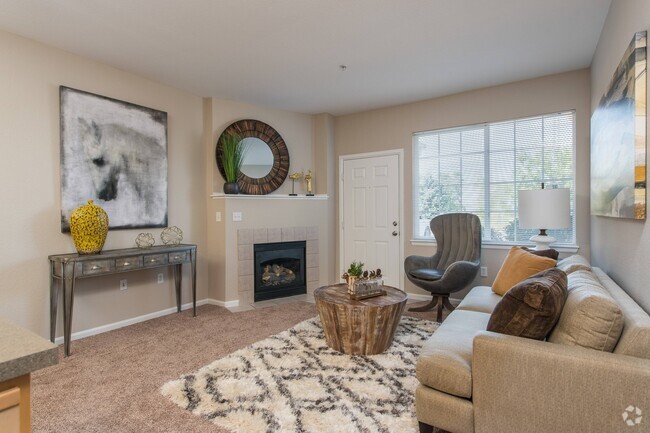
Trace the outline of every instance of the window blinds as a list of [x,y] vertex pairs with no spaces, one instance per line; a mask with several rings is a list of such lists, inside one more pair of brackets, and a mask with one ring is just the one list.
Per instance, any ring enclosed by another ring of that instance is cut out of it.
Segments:
[[572,228],[559,230],[549,230],[549,234],[557,238],[559,244],[575,244],[575,192],[574,187],[575,111],[563,112],[500,122],[488,123],[413,134],[414,201],[414,239],[430,239],[429,221],[436,215],[452,212],[469,212],[479,215],[483,225],[483,241],[498,243],[525,243],[538,231],[519,229],[517,219],[517,191],[523,189],[539,189],[544,182],[546,188],[569,188],[571,192],[571,208]]

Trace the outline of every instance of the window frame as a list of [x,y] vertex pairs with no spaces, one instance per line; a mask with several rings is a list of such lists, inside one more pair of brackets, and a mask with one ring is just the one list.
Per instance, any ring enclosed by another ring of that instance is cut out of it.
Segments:
[[[489,188],[490,182],[489,161],[489,126],[502,123],[522,121],[530,119],[541,118],[549,116],[558,116],[570,114],[572,118],[572,139],[571,150],[572,162],[571,173],[573,185],[573,190],[570,197],[573,211],[572,226],[573,238],[572,242],[555,242],[552,247],[561,252],[577,252],[579,248],[577,244],[577,183],[576,172],[577,168],[576,153],[577,140],[576,136],[577,122],[576,109],[569,109],[535,115],[488,122],[482,122],[474,124],[414,132],[412,136],[412,214],[411,245],[418,246],[436,244],[435,238],[432,233],[429,237],[416,233],[419,223],[419,192],[420,176],[418,147],[418,138],[423,135],[465,131],[480,128],[484,129],[483,150],[485,157],[485,167],[484,182],[488,191],[484,198],[484,211],[486,218],[489,213]],[[489,240],[482,239],[482,245],[492,249],[508,249],[512,246],[533,246],[536,245],[528,240],[507,241]],[[515,216],[517,213],[517,203],[515,199]],[[516,146],[512,149],[516,156]],[[482,221],[483,230],[486,222]],[[517,183],[515,178],[514,184],[516,188]]]

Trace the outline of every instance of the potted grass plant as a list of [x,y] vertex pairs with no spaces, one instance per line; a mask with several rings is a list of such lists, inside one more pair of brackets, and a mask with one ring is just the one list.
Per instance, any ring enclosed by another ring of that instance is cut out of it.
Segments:
[[348,285],[348,293],[352,294],[354,290],[354,284],[357,279],[361,278],[363,273],[363,269],[364,263],[355,261],[350,264],[350,265],[346,273],[342,274],[342,278],[345,279]]
[[240,174],[242,163],[246,153],[246,146],[239,135],[234,133],[228,133],[221,136],[221,160],[223,167],[225,176],[224,191],[225,194],[239,194],[239,188],[237,181]]

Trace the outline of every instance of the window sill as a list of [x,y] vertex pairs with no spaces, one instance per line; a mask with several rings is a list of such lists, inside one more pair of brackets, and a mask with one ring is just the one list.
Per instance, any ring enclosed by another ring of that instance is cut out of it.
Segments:
[[[530,243],[496,243],[482,242],[482,249],[489,250],[509,250],[513,246],[519,246],[534,247],[534,244]],[[577,245],[567,245],[555,246],[551,245],[551,247],[561,253],[570,253],[574,254],[577,253],[580,247]],[[434,246],[437,244],[435,240],[413,239],[410,242],[412,246],[425,246],[429,247]]]

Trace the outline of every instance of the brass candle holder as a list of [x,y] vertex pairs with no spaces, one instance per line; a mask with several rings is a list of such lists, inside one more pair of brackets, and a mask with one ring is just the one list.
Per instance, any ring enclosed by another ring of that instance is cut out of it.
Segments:
[[304,174],[303,172],[297,173],[299,172],[296,172],[290,175],[289,176],[289,177],[292,181],[292,193],[289,194],[289,196],[296,196],[299,195],[295,193],[295,181],[298,179],[302,178]]

